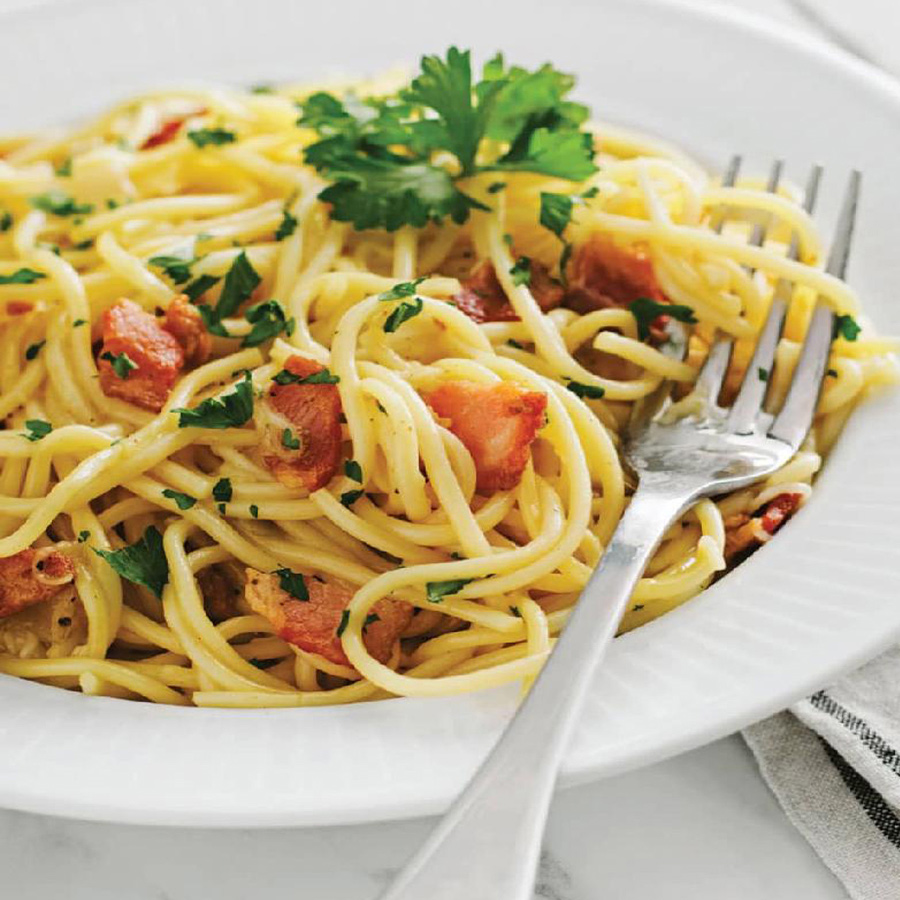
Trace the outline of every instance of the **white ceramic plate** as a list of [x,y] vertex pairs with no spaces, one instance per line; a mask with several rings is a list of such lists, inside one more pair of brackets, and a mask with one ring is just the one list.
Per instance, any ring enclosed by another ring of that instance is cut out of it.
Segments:
[[[91,112],[133,90],[188,79],[240,82],[321,77],[323,72],[370,72],[455,42],[486,54],[502,47],[514,61],[537,63],[548,59],[580,75],[580,91],[599,115],[663,134],[715,162],[740,148],[761,169],[774,154],[785,157],[797,177],[814,159],[826,163],[835,195],[853,165],[865,171],[866,184],[851,274],[881,329],[900,333],[900,222],[896,155],[900,142],[900,87],[848,58],[749,18],[714,16],[691,7],[643,0],[491,3],[463,0],[442,7],[420,2],[292,2],[288,0],[134,0],[50,6],[4,19],[0,34],[3,129],[43,126]],[[172,708],[78,695],[0,676],[0,804],[40,812],[118,821],[225,826],[349,823],[437,812],[460,790],[515,708],[515,689],[449,699],[405,700],[310,710],[237,711]],[[900,630],[900,600],[897,595],[900,493],[897,450],[900,396],[900,392],[872,401],[855,416],[808,505],[774,542],[698,599],[616,642],[592,692],[562,774],[569,783],[640,766],[716,738],[781,708],[888,646]]]

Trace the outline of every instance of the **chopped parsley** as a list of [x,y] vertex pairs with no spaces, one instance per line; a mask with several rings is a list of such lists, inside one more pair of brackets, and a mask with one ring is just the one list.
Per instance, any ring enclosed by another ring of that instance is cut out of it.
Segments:
[[325,368],[306,376],[300,376],[284,368],[273,377],[274,383],[282,386],[292,384],[336,384],[340,382],[340,378],[330,373],[329,368]]
[[150,265],[162,269],[174,284],[179,285],[183,284],[191,279],[191,266],[198,260],[184,255],[172,254],[151,257],[148,261]]
[[518,341],[513,339],[509,339],[506,343],[510,346],[516,349],[523,350],[525,349],[524,345]]
[[94,552],[106,561],[120,576],[133,583],[145,586],[161,599],[163,587],[169,582],[169,567],[163,548],[163,541],[160,532],[153,526],[149,526],[141,539],[134,544],[115,551],[101,550],[94,548]]
[[230,502],[233,495],[233,490],[231,482],[229,478],[220,478],[215,484],[212,489],[212,495],[214,500],[220,503]]
[[396,332],[401,325],[405,322],[421,313],[423,306],[423,302],[421,297],[416,297],[413,303],[405,301],[401,302],[390,314],[387,318],[384,324],[383,329],[385,333],[391,333]]
[[25,426],[27,433],[23,435],[26,439],[32,442],[36,442],[42,439],[52,432],[53,428],[49,422],[43,420],[31,419],[25,421]]
[[309,593],[303,575],[295,572],[288,568],[280,568],[273,573],[278,576],[281,589],[297,600],[304,601],[309,601]]
[[[417,77],[394,97],[360,98],[349,94],[342,98],[319,91],[303,101],[298,124],[316,130],[320,139],[305,149],[305,160],[332,182],[318,196],[332,205],[332,218],[352,222],[356,229],[383,228],[392,231],[404,225],[420,226],[449,217],[459,225],[466,221],[472,209],[485,207],[460,188],[460,180],[484,171],[526,171],[579,181],[596,172],[592,137],[580,129],[589,114],[586,107],[566,99],[575,79],[546,65],[533,71],[507,65],[499,54],[485,66],[481,80],[474,83],[470,53],[451,47],[444,56],[423,56]],[[481,159],[481,145],[486,138],[502,148],[489,159]],[[434,161],[437,153],[450,153],[455,159],[452,169]]]
[[0,285],[11,285],[15,284],[22,285],[31,284],[46,277],[45,274],[26,267],[18,269],[10,275],[0,275]]
[[769,371],[762,367],[758,367],[758,376],[760,381],[764,382],[768,382],[769,376]]
[[78,533],[77,539],[78,543],[83,543],[87,541],[90,537],[90,530],[83,530]]
[[251,515],[254,519],[257,519],[259,515],[259,507],[255,504],[251,504],[249,507],[249,511]]
[[293,450],[298,450],[300,447],[300,442],[299,438],[295,437],[292,430],[289,428],[284,428],[282,435],[282,444],[286,449]]
[[529,285],[531,280],[531,261],[529,257],[522,256],[517,258],[513,266],[509,271],[515,286]]
[[79,319],[74,320],[72,328],[80,327],[87,324],[87,320],[82,318],[77,318]]
[[57,191],[51,191],[30,198],[31,205],[35,208],[50,214],[62,217],[84,215],[92,212],[94,208],[92,204],[79,204],[71,197],[63,192]]
[[6,232],[12,227],[14,220],[12,216],[8,211],[4,211],[0,216],[0,233]]
[[837,378],[838,376],[838,371],[832,368],[829,368],[826,373],[826,376]]
[[222,128],[205,128],[201,129],[193,130],[187,132],[187,137],[199,148],[203,148],[210,145],[221,145],[236,142],[236,135],[232,132]]
[[30,344],[25,351],[25,359],[29,361],[34,360],[38,355],[46,343],[46,339]]
[[380,621],[379,615],[375,613],[368,613],[364,621],[363,628],[364,633],[368,627],[378,621]]
[[602,386],[591,385],[575,381],[569,381],[566,385],[567,389],[577,396],[583,399],[601,399],[605,392]]
[[100,358],[110,363],[117,377],[123,380],[128,379],[130,372],[138,368],[138,365],[124,352],[114,355],[110,352],[104,352]]
[[66,157],[54,170],[57,177],[70,177],[72,174],[72,161],[71,157]]
[[435,603],[441,603],[446,596],[458,593],[464,587],[476,579],[460,579],[426,583],[426,592],[428,602]]
[[195,505],[197,501],[195,497],[182,492],[167,488],[162,491],[162,495],[167,498],[173,500],[176,504],[179,510],[185,510],[189,509]]
[[649,337],[652,323],[660,316],[668,316],[684,323],[696,323],[697,320],[692,309],[685,305],[658,302],[646,297],[640,297],[630,303],[628,308],[634,317],[637,325],[639,339],[643,341]]
[[487,189],[488,193],[493,194],[497,193],[501,191],[507,187],[506,183],[497,181],[490,184]]
[[834,320],[833,333],[833,339],[839,336],[846,340],[851,342],[856,341],[861,329],[861,328],[853,317],[845,314],[836,316]]
[[183,288],[183,292],[188,298],[190,302],[196,304],[200,298],[211,288],[221,280],[221,276],[215,276],[207,274],[203,274],[189,283]]
[[254,94],[271,94],[275,92],[274,86],[266,83],[260,83],[250,86],[249,91]]
[[378,301],[388,301],[400,299],[415,295],[418,285],[427,279],[428,276],[423,276],[410,282],[401,282],[396,284],[390,289],[379,294]]
[[349,618],[350,614],[348,609],[342,610],[340,621],[336,631],[336,636],[341,637],[345,631],[349,623]]
[[355,502],[360,499],[364,492],[361,488],[345,492],[340,495],[340,503],[347,508],[352,507]]
[[255,347],[275,337],[283,331],[289,335],[293,333],[296,321],[292,318],[288,320],[282,307],[276,300],[270,300],[250,306],[244,314],[245,319],[253,325],[251,331],[242,339],[241,347]]
[[204,400],[193,409],[179,408],[172,411],[179,415],[179,428],[198,427],[213,429],[225,429],[243,426],[253,416],[253,389],[250,373],[246,372],[243,380],[236,384],[234,391],[219,398],[208,398]]
[[356,461],[351,459],[344,462],[344,472],[347,477],[356,482],[362,484],[363,482],[363,475],[361,465]]
[[216,307],[202,304],[197,307],[204,319],[208,330],[214,334],[227,337],[228,333],[222,324],[224,318],[232,316],[249,297],[261,282],[261,278],[252,265],[245,251],[243,249],[234,259],[226,275]]
[[540,209],[539,220],[541,225],[551,231],[562,240],[564,231],[570,222],[575,204],[580,203],[595,196],[598,192],[598,188],[594,187],[582,193],[573,195],[547,192],[540,192]]
[[286,207],[282,214],[282,219],[275,233],[275,237],[276,241],[281,241],[290,236],[294,233],[298,224],[298,220],[290,212]]

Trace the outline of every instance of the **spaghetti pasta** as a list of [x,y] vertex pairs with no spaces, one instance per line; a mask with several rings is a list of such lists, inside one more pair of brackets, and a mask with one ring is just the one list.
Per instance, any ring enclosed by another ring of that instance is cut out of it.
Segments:
[[[635,593],[621,630],[635,628],[688,600],[770,535],[808,496],[813,478],[852,407],[873,387],[897,381],[896,343],[875,334],[851,288],[822,271],[822,239],[790,185],[768,194],[751,178],[729,188],[667,144],[601,123],[590,134],[597,171],[573,182],[542,171],[447,165],[468,207],[384,227],[358,227],[342,214],[343,197],[309,151],[327,133],[309,122],[312,88],[290,85],[268,90],[174,88],[129,99],[56,140],[30,135],[7,139],[0,169],[0,416],[0,672],[101,695],[204,706],[289,707],[367,701],[395,695],[435,696],[535,677],[597,563],[635,486],[619,460],[620,435],[633,405],[668,379],[686,393],[718,328],[737,341],[726,393],[740,383],[778,278],[795,287],[769,388],[770,404],[782,397],[817,296],[835,307],[841,324],[813,430],[798,455],[763,484],[714,501],[704,499],[669,530]],[[369,109],[354,128],[384,114],[397,83],[383,80],[343,87],[338,96]],[[683,361],[667,350],[665,324],[674,317],[693,325]],[[489,136],[477,152],[495,155],[516,142]],[[746,240],[757,223],[767,230],[761,247]],[[800,261],[786,258],[792,237],[800,242]],[[59,558],[69,567],[47,574],[45,562]]]

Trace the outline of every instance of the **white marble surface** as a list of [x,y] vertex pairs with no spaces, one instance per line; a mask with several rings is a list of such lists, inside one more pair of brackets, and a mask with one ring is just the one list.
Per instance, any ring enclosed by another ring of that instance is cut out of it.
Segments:
[[[549,900],[650,900],[846,900],[846,893],[795,832],[760,779],[747,749],[736,736],[650,768],[561,794],[554,804],[536,897]],[[245,900],[252,897],[303,897],[315,900],[369,900],[424,837],[432,823],[424,820],[362,827],[244,831],[142,828],[68,821],[0,810],[0,897],[33,900],[63,896],[70,900]],[[900,2],[887,0],[705,0],[711,6],[741,7],[836,42],[900,75]],[[0,10],[39,5],[47,0],[0,0]],[[77,760],[73,760],[72,777],[78,778]]]

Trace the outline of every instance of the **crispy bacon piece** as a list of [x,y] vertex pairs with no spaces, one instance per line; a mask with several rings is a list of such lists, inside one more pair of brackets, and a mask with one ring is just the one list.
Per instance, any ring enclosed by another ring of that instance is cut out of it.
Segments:
[[[161,409],[184,363],[184,351],[174,336],[162,327],[155,317],[130,300],[124,300],[104,312],[101,322],[103,343],[97,362],[102,390],[107,396],[116,397],[156,413]],[[120,378],[106,354],[117,357],[124,352],[137,368],[130,370],[125,378]]]
[[173,299],[166,311],[163,328],[174,336],[183,349],[186,364],[194,366],[201,365],[209,359],[212,347],[212,339],[198,310],[190,302],[187,296],[182,294]]
[[[280,384],[272,383],[265,402],[274,424],[267,424],[262,454],[263,462],[283,484],[292,489],[302,488],[311,492],[323,488],[336,473],[340,464],[342,436],[340,419],[342,411],[339,393],[335,384]],[[285,363],[285,369],[297,376],[304,377],[323,371],[323,367],[313,360],[291,355]],[[299,448],[295,450],[284,447],[284,428],[290,428],[292,438],[299,441]]]
[[[248,568],[245,598],[251,608],[272,623],[278,635],[286,641],[308,652],[317,654],[337,665],[350,666],[337,633],[343,612],[355,594],[355,589],[350,585],[335,579],[326,582],[313,578],[306,578],[309,601],[297,600],[281,588],[278,575],[264,573]],[[414,611],[407,602],[384,598],[376,603],[372,612],[379,617],[364,628],[364,643],[373,657],[383,663],[390,659],[400,635],[410,623]]]
[[544,422],[547,398],[543,393],[527,391],[506,382],[487,384],[459,380],[445,383],[426,396],[427,402],[438,416],[450,420],[449,428],[463,443],[472,455],[476,468],[478,490],[486,492],[513,488],[518,484],[528,460],[530,446]]
[[[462,290],[451,298],[458,308],[477,323],[500,321],[515,321],[519,319],[502,288],[491,261],[485,260],[477,265],[468,278],[461,282]],[[531,260],[530,290],[543,311],[547,312],[561,304],[564,294],[564,288],[550,277],[548,269],[536,260]]]
[[595,310],[613,307],[625,307],[639,297],[646,297],[659,302],[668,301],[656,279],[650,258],[641,246],[621,247],[606,235],[595,234],[575,252],[569,268],[569,287],[565,294],[564,305],[582,314]]
[[0,618],[4,618],[35,604],[51,599],[70,584],[74,577],[74,565],[68,557],[57,551],[45,551],[28,548],[10,557],[0,558]]
[[13,316],[24,315],[30,313],[34,308],[32,303],[21,301],[11,301],[6,304],[7,314]]
[[196,578],[203,597],[205,611],[211,620],[216,623],[241,614],[240,603],[241,589],[226,573],[221,566],[212,566],[202,570]]
[[749,553],[769,540],[799,507],[802,501],[802,495],[797,493],[779,494],[751,516],[740,514],[733,516],[726,520],[726,539],[724,553],[726,560],[730,562]]

